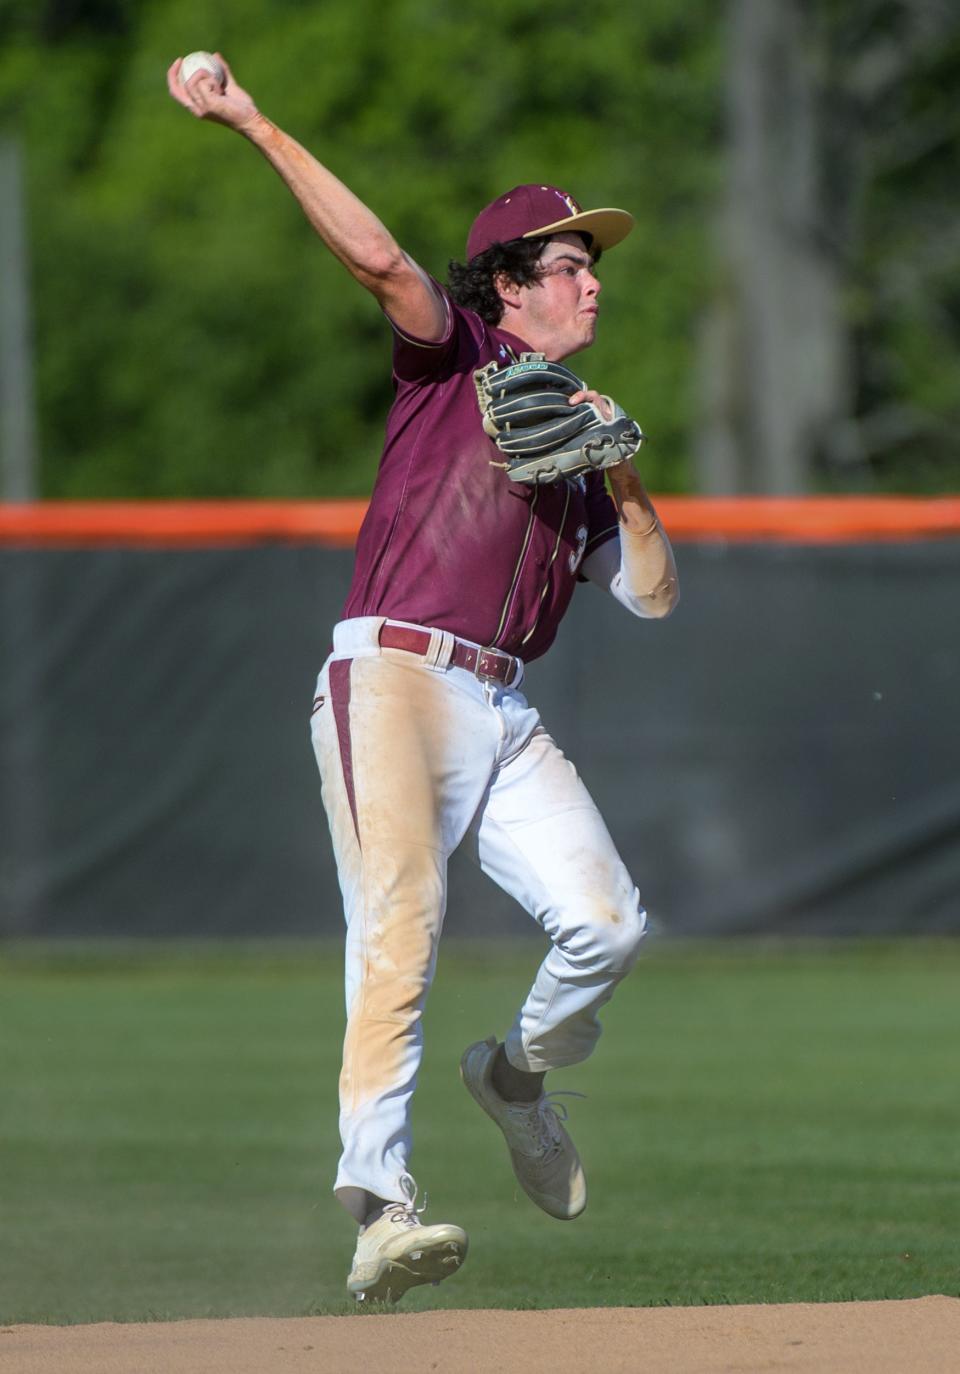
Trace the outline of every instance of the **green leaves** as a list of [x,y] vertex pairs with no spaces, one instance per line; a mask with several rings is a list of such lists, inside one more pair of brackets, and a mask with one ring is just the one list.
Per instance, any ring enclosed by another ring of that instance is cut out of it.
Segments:
[[[581,34],[582,9],[565,2],[547,13],[531,0],[451,7],[420,0],[318,7],[158,0],[135,7],[101,6],[51,29],[14,10],[10,43],[0,54],[0,107],[25,141],[28,164],[44,494],[51,496],[287,495],[363,494],[373,480],[389,396],[389,333],[376,306],[327,254],[284,189],[241,138],[191,120],[164,92],[165,69],[175,56],[196,47],[222,50],[263,110],[308,146],[372,206],[414,256],[442,279],[449,259],[459,257],[475,211],[511,183],[542,177],[569,188],[584,202],[625,205],[639,213],[641,231],[605,264],[606,319],[589,374],[639,416],[654,436],[657,486],[670,485],[686,448],[690,324],[697,307],[699,239],[710,192],[709,151],[717,18],[701,0],[679,22],[666,3],[633,14],[602,0]],[[679,272],[664,272],[666,237],[675,249],[687,236],[691,245]],[[704,171],[675,156],[679,139]]]
[[[651,439],[643,454],[645,476],[660,491],[687,487],[698,361],[695,330],[710,293],[715,210],[723,177],[722,87],[724,9],[705,0],[649,0],[642,6],[537,1],[352,0],[350,5],[305,6],[285,0],[105,0],[95,5],[6,6],[0,28],[0,128],[20,135],[26,150],[44,494],[51,496],[364,494],[374,475],[389,398],[389,333],[374,303],[324,251],[290,196],[242,138],[192,119],[165,94],[165,70],[174,57],[194,48],[220,49],[264,111],[306,145],[368,203],[424,268],[443,279],[478,209],[510,185],[540,178],[568,189],[584,204],[625,206],[637,215],[637,229],[603,264],[603,309],[597,345],[581,361],[588,378],[639,418]],[[867,411],[888,400],[923,413],[944,404],[957,370],[957,256],[947,207],[955,185],[957,127],[947,119],[943,139],[925,152],[896,144],[897,166],[866,167],[849,312],[866,341],[860,403]],[[920,130],[936,127],[956,85],[957,47],[923,50],[896,99]],[[834,69],[854,75],[864,38],[830,21],[826,3],[818,36]],[[933,271],[912,269],[918,245]]]

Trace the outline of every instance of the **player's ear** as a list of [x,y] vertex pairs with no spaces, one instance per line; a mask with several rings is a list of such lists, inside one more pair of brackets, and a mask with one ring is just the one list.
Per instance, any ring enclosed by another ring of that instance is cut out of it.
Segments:
[[497,272],[493,278],[493,285],[505,308],[516,308],[520,303],[522,288],[514,279],[504,272]]

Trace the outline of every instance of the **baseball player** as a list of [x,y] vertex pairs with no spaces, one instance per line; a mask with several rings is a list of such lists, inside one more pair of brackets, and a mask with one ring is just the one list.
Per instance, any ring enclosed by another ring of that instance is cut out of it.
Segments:
[[346,1028],[340,1089],[341,1156],[334,1193],[360,1227],[348,1288],[359,1300],[395,1300],[413,1285],[438,1282],[459,1269],[469,1244],[460,1226],[422,1223],[411,1168],[411,1107],[422,1050],[421,1019],[434,970],[445,905],[447,860],[466,841],[485,872],[528,911],[550,939],[550,949],[505,1039],[478,1040],[461,1058],[463,1084],[505,1137],[516,1178],[533,1202],[553,1217],[572,1220],[586,1205],[586,1183],[560,1104],[543,1089],[546,1072],[589,1057],[600,1035],[598,1012],[636,960],[647,920],[635,888],[583,783],[521,692],[525,664],[548,650],[578,581],[595,582],[638,618],[662,619],[677,602],[677,577],[670,546],[631,458],[643,437],[632,421],[563,365],[594,342],[600,307],[596,260],[629,234],[633,218],[619,209],[582,210],[563,190],[540,184],[522,185],[492,201],[471,224],[464,264],[450,263],[450,287],[442,287],[407,255],[373,213],[306,150],[262,115],[225,65],[226,85],[202,71],[181,86],[177,59],[167,75],[172,96],[196,116],[225,124],[251,141],[287,184],[325,245],[379,304],[392,330],[394,394],[377,481],[358,541],[352,586],[317,685],[311,726],[346,914]]

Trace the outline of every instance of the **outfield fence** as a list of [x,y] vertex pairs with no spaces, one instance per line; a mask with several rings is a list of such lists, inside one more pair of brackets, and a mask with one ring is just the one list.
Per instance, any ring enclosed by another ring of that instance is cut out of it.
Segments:
[[[662,499],[657,503],[676,545],[683,594],[676,614],[665,623],[639,623],[593,587],[579,589],[552,652],[529,668],[525,690],[592,790],[657,924],[672,935],[960,932],[960,635],[960,498]],[[302,936],[339,930],[339,895],[306,725],[313,685],[346,593],[362,501],[315,503],[51,503],[0,508],[0,933],[9,936]],[[527,918],[458,855],[452,863],[448,929],[461,933],[498,935],[530,928]]]

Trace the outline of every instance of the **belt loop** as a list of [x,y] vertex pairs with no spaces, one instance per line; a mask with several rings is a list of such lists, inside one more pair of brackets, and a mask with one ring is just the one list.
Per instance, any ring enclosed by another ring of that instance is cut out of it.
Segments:
[[434,671],[445,672],[449,666],[456,642],[455,638],[452,633],[432,627],[430,634],[430,643],[424,655],[424,665]]

